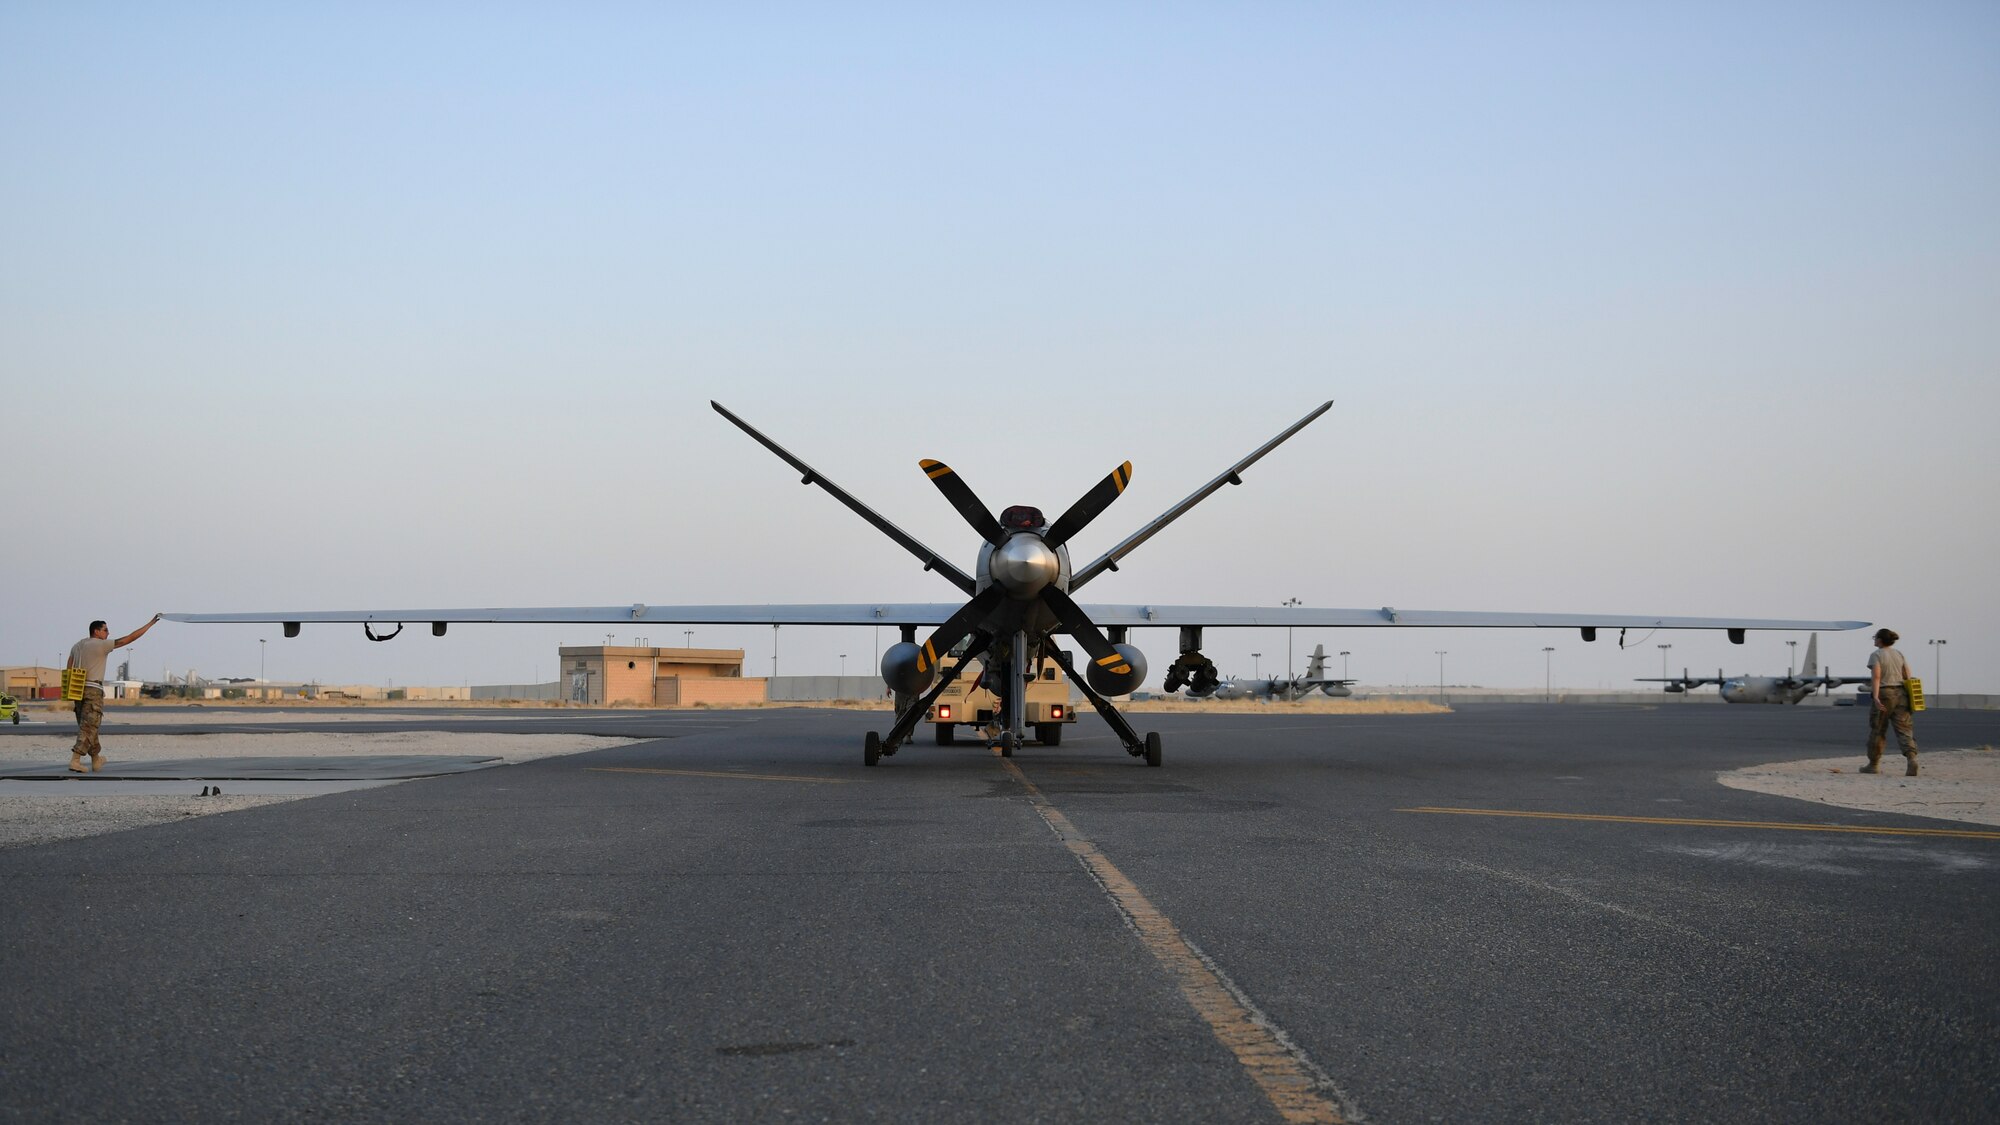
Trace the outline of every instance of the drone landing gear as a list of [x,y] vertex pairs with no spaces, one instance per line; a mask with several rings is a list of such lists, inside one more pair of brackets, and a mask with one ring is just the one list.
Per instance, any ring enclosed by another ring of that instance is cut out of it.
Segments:
[[876,767],[882,757],[892,756],[910,736],[917,723],[941,694],[957,677],[959,670],[981,653],[990,642],[990,637],[975,636],[971,647],[961,660],[943,669],[930,689],[914,699],[902,712],[886,736],[869,730],[864,737],[864,767]]
[[1161,740],[1157,732],[1150,732],[1142,738],[1110,701],[1090,686],[1085,678],[1076,673],[1070,655],[1057,648],[1052,654],[1070,681],[1079,688],[1097,711],[1111,727],[1128,753],[1135,757],[1143,757],[1148,767],[1159,767],[1163,761]]

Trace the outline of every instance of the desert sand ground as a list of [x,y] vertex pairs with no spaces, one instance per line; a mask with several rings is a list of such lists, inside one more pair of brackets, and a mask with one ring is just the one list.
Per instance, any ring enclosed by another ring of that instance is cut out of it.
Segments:
[[1923,752],[1920,757],[1921,771],[1919,777],[1905,777],[1905,760],[1893,753],[1884,756],[1879,776],[1857,773],[1866,760],[1859,753],[1837,758],[1822,758],[1766,764],[1719,773],[1717,778],[1724,786],[1788,797],[1817,804],[2000,826],[2000,749],[1984,748]]
[[[335,733],[216,733],[196,735],[163,735],[119,731],[103,737],[106,761],[154,761],[240,757],[358,757],[374,755],[494,756],[509,764],[627,744],[633,740],[588,735],[369,731],[370,721],[395,717],[358,711],[337,716],[355,721],[355,730]],[[86,836],[299,799],[313,794],[195,796],[89,793],[86,778],[75,783],[30,781],[20,785],[48,788],[53,795],[0,796],[0,848]],[[66,765],[76,728],[66,715],[46,716],[49,734],[27,734],[0,740],[0,766]],[[123,726],[190,722],[186,711],[149,713],[119,713],[114,721]],[[273,715],[223,712],[203,714],[199,722],[269,722]]]

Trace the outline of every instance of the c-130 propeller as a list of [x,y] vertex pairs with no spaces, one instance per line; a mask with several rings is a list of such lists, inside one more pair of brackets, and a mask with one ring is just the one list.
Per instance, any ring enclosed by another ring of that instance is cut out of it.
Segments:
[[[929,707],[967,663],[991,650],[1005,665],[1004,674],[992,679],[1005,717],[998,744],[1004,757],[1020,747],[1025,726],[1024,689],[1032,663],[1053,659],[1113,729],[1129,753],[1156,768],[1163,760],[1158,733],[1139,736],[1106,697],[1133,692],[1146,678],[1146,661],[1136,646],[1106,637],[1069,593],[1116,562],[1223,484],[1241,483],[1240,472],[1331,407],[1324,404],[1073,576],[1066,544],[1115,501],[1132,479],[1130,461],[1115,468],[1050,524],[1035,506],[1008,506],[997,519],[958,474],[942,462],[926,459],[919,464],[951,505],[983,540],[975,575],[965,575],[936,552],[908,535],[727,409],[712,401],[712,408],[803,474],[802,483],[821,487],[967,593],[971,598],[918,645],[911,629],[882,655],[881,674],[897,698],[898,718],[887,735],[866,734],[863,761],[871,767],[901,746]],[[1079,678],[1068,654],[1052,643],[1054,633],[1067,633],[1085,650],[1091,661]],[[939,658],[970,637],[961,658],[940,675]]]

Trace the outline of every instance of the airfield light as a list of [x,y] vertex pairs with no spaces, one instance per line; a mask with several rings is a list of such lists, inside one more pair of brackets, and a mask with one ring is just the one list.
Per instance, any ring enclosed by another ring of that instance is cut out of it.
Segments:
[[[1288,625],[1287,630],[1287,678],[1294,678],[1293,649],[1292,637],[1293,631],[1292,627]],[[1301,600],[1293,596],[1280,604],[1287,607],[1295,607],[1303,604]]]

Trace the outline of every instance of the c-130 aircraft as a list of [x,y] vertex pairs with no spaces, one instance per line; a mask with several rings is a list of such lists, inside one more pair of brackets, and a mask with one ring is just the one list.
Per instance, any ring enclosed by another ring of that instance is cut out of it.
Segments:
[[[1328,678],[1325,673],[1327,660],[1324,645],[1320,643],[1308,659],[1306,671],[1302,676],[1245,679],[1232,677],[1204,690],[1189,686],[1188,693],[1191,698],[1199,699],[1211,696],[1219,700],[1242,700],[1247,699],[1295,701],[1315,691],[1319,691],[1330,697],[1352,697],[1353,679]],[[1170,671],[1164,687],[1171,694],[1178,686],[1174,671]]]
[[1872,683],[1872,674],[1846,676],[1818,673],[1817,633],[1809,639],[1803,667],[1798,674],[1788,673],[1782,677],[1744,675],[1726,678],[1719,668],[1717,677],[1690,677],[1685,670],[1681,678],[1636,678],[1638,682],[1660,682],[1666,684],[1666,693],[1685,693],[1696,687],[1711,684],[1717,685],[1720,697],[1727,703],[1795,705],[1816,691],[1824,693],[1846,685]]
[[[558,623],[744,625],[893,625],[902,637],[882,655],[880,673],[894,695],[897,717],[888,732],[865,734],[863,764],[871,768],[903,747],[929,707],[973,656],[987,656],[1004,674],[989,679],[1000,700],[1001,730],[991,743],[1009,757],[1025,742],[1024,690],[1046,660],[1059,665],[1103,717],[1129,754],[1156,768],[1163,763],[1159,734],[1139,735],[1108,698],[1135,691],[1146,679],[1146,658],[1128,639],[1131,628],[1178,628],[1180,653],[1173,666],[1182,682],[1212,686],[1220,679],[1201,649],[1205,627],[1575,627],[1588,642],[1602,629],[1723,629],[1740,645],[1747,630],[1855,630],[1867,622],[1345,609],[1164,605],[1078,604],[1070,594],[1118,564],[1143,543],[1224,485],[1241,484],[1244,471],[1332,407],[1330,399],[1082,568],[1073,570],[1067,544],[1124,492],[1132,477],[1131,462],[1121,464],[1052,522],[1031,505],[1012,505],[997,518],[949,466],[926,458],[919,466],[983,541],[971,575],[902,530],[722,405],[711,400],[712,408],[801,474],[803,484],[819,487],[900,545],[968,596],[963,603],[722,605],[437,609],[238,613],[168,613],[166,619],[192,623],[278,623],[287,637],[297,636],[303,623],[361,623],[369,640],[390,640],[410,621],[428,621],[438,637],[453,623]],[[1065,634],[1089,655],[1083,674],[1054,639]],[[940,669],[939,658],[961,644],[961,659]],[[918,628],[933,627],[921,645],[915,640]],[[373,632],[376,624],[397,626],[384,636]]]

